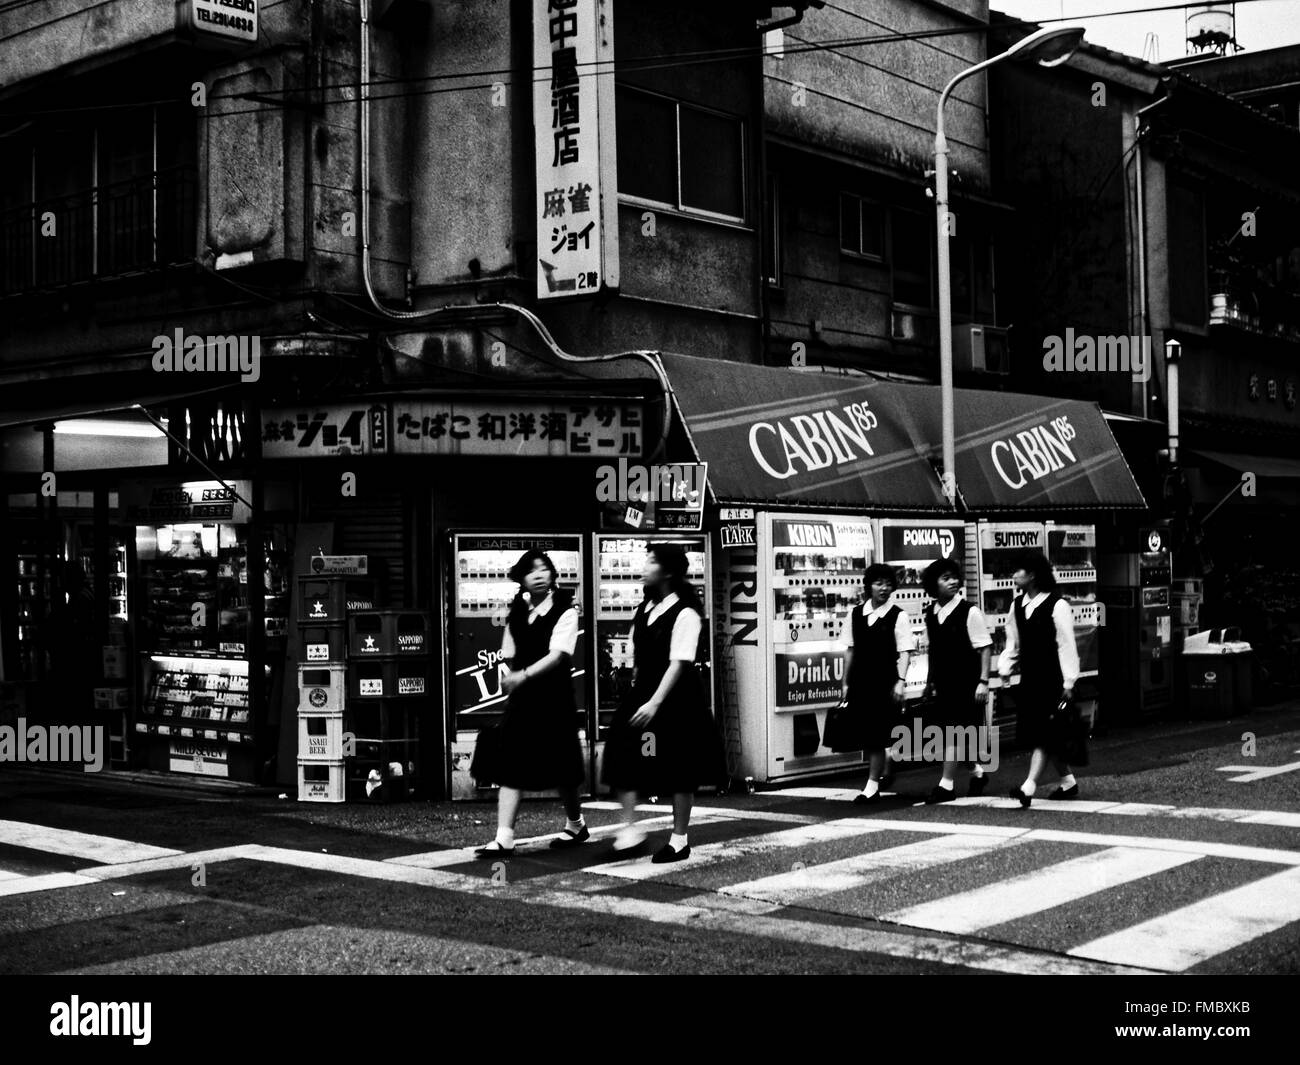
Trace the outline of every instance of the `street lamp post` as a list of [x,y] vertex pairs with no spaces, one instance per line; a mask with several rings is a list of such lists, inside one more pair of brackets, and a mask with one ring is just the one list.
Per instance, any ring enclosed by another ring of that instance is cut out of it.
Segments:
[[957,492],[955,461],[955,433],[953,375],[950,239],[951,221],[948,209],[948,148],[944,130],[944,105],[958,83],[1006,59],[1034,61],[1045,67],[1055,66],[1067,61],[1081,43],[1085,31],[1079,27],[1040,28],[1005,51],[960,72],[950,80],[940,95],[936,111],[935,156],[935,183],[942,434],[942,475],[943,493],[950,503],[955,503]]

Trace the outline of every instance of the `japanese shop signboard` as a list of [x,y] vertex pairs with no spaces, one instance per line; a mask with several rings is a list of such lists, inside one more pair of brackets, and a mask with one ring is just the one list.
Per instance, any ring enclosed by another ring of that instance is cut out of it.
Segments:
[[393,403],[393,451],[397,454],[420,454],[530,457],[640,456],[643,445],[643,411],[640,404],[594,400],[589,402],[481,401],[461,402],[441,399],[424,401],[398,400]]
[[187,30],[201,37],[216,38],[232,44],[256,43],[259,35],[259,10],[260,0],[183,0],[177,7],[178,24],[182,30]]
[[268,409],[262,413],[262,454],[267,459],[384,454],[388,452],[388,412],[386,404],[358,404],[354,406],[334,405],[303,409]]
[[612,0],[533,0],[533,106],[536,161],[538,299],[587,295],[618,286],[617,205],[614,118]]

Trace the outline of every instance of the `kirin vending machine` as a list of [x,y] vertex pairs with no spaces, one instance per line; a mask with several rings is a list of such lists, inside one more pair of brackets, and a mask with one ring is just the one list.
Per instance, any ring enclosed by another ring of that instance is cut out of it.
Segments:
[[709,578],[711,571],[708,538],[706,534],[595,534],[594,549],[596,580],[595,619],[596,704],[594,737],[598,762],[612,717],[631,687],[633,661],[629,639],[636,611],[644,599],[643,579],[647,549],[651,544],[670,542],[680,545],[687,554],[689,579],[706,613],[701,635],[701,655],[697,668],[701,670],[702,687],[711,700],[713,687],[709,674],[711,641]]
[[[449,689],[448,708],[451,742],[451,794],[454,799],[474,799],[484,794],[468,774],[479,730],[499,722],[507,699],[501,688],[501,678],[507,667],[501,656],[502,637],[508,609],[520,586],[509,577],[509,571],[527,549],[543,550],[558,568],[558,585],[573,591],[581,623],[588,600],[585,579],[583,536],[576,534],[531,534],[457,533],[452,535],[452,596],[444,642]],[[580,623],[579,636],[571,666],[579,729],[590,772],[593,765],[586,678],[587,670],[585,625]]]
[[827,711],[839,702],[844,672],[844,652],[840,643],[850,610],[862,602],[864,570],[875,558],[874,522],[870,518],[756,513],[754,546],[728,550],[722,599],[727,607],[723,682],[728,692],[728,737],[737,736],[739,774],[765,783],[861,763],[862,752],[835,753],[821,744]]

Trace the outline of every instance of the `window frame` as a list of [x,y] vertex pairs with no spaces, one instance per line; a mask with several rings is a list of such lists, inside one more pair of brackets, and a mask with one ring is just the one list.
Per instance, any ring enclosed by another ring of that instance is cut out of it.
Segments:
[[[839,248],[841,255],[856,260],[879,264],[890,262],[889,225],[890,208],[880,200],[847,190],[841,190],[837,202],[839,237]],[[863,251],[862,244],[864,209],[868,206],[878,209],[881,215],[881,239],[882,249],[880,254]],[[857,207],[858,237],[855,250],[845,246],[844,221],[844,200],[847,198],[856,202]]]
[[[749,213],[749,179],[748,170],[749,152],[746,134],[746,121],[740,116],[628,84],[618,84],[616,90],[655,98],[673,104],[676,189],[676,203],[652,199],[618,190],[619,202],[674,212],[681,215],[739,226],[748,227]],[[740,200],[743,213],[738,216],[686,205],[683,201],[682,174],[682,131],[681,112],[683,107],[701,113],[715,116],[734,123],[739,141]]]

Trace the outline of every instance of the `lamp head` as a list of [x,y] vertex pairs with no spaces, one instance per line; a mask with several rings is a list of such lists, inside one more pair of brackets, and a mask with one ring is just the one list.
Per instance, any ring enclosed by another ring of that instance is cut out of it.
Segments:
[[1067,61],[1082,44],[1085,32],[1083,27],[1064,26],[1039,29],[1015,44],[1005,53],[1006,57],[1022,61],[1033,61],[1044,67],[1054,67]]

